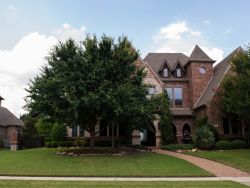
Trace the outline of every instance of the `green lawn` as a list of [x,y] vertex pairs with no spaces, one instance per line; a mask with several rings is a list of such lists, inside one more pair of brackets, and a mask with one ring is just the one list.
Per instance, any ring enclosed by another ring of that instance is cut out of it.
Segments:
[[56,155],[56,149],[40,148],[36,149],[24,150],[15,152],[7,151],[0,151],[0,175],[48,176],[144,176],[159,177],[202,176],[212,176],[211,174],[183,160],[169,156],[152,153],[147,153],[128,156],[95,156],[69,157]]
[[50,188],[69,188],[67,187],[74,188],[82,187],[87,188],[112,188],[116,187],[125,188],[153,188],[157,187],[158,188],[208,188],[212,187],[217,188],[245,188],[249,186],[242,185],[234,182],[226,181],[220,181],[214,182],[216,181],[202,182],[81,182],[59,181],[12,181],[14,180],[8,181],[2,181],[1,179],[0,183],[0,187],[3,188],[20,188],[18,187],[27,188],[45,188],[43,187]]
[[204,151],[192,152],[188,152],[188,154],[189,154],[206,158],[220,162],[236,168],[240,169],[249,173],[250,173],[250,149],[246,149],[244,150],[233,150],[215,151]]

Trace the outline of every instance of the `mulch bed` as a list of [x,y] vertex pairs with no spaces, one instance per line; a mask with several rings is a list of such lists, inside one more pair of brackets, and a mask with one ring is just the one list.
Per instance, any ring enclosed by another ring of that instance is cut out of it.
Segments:
[[118,156],[122,156],[131,155],[140,154],[144,152],[149,152],[152,151],[148,149],[146,150],[137,149],[131,148],[95,148],[94,152],[89,149],[91,148],[67,148],[63,149],[63,148],[56,153],[56,154],[66,156],[92,156],[105,155]]

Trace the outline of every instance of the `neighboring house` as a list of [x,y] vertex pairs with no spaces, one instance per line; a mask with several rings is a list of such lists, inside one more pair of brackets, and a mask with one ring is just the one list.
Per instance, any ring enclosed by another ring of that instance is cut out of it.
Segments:
[[[230,74],[230,59],[242,48],[238,48],[223,60],[216,65],[214,65],[215,61],[208,56],[197,44],[189,57],[181,53],[149,53],[143,61],[140,57],[135,64],[139,67],[144,67],[147,74],[144,80],[145,83],[149,85],[148,92],[148,96],[163,93],[169,94],[171,110],[173,116],[172,127],[178,143],[188,142],[191,140],[195,130],[195,119],[198,117],[203,117],[207,116],[210,123],[212,123],[214,127],[216,127],[220,135],[227,136],[234,136],[239,137],[244,134],[244,129],[227,116],[222,110],[219,104],[219,97],[217,93],[221,85],[221,82],[226,74]],[[158,121],[152,122],[152,128],[141,132],[134,130],[132,134],[132,144],[142,144],[152,146],[160,146],[160,130],[158,125]],[[108,127],[104,128],[105,126],[102,121],[96,126],[97,130],[102,130],[97,136],[97,140],[102,139],[110,140],[110,131]],[[77,127],[73,128],[68,128],[68,137],[89,137],[89,133]],[[117,139],[126,139],[129,137],[124,137],[124,130],[118,127],[116,131],[116,135]]]
[[0,139],[3,143],[5,148],[6,147],[10,147],[11,145],[11,140],[15,140],[17,138],[17,134],[20,133],[21,133],[21,129],[24,125],[25,124],[12,113],[7,109],[1,106],[1,103],[3,99],[0,95]]

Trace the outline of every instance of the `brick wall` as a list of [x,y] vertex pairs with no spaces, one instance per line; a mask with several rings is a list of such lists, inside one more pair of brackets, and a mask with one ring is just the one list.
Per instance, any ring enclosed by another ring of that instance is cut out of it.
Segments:
[[188,81],[179,81],[177,82],[175,81],[171,82],[165,82],[164,84],[164,88],[168,87],[173,88],[182,88],[183,103],[183,107],[186,108],[192,107],[191,106],[190,99],[190,92],[189,85]]
[[194,135],[195,126],[194,123],[194,118],[192,117],[184,117],[186,116],[181,117],[177,116],[179,117],[173,117],[172,125],[173,124],[175,126],[177,134],[176,133],[177,138],[177,142],[180,143],[181,143],[181,139],[183,138],[183,127],[186,123],[187,124],[190,126],[191,130],[191,135]]
[[[189,84],[190,82],[189,88],[190,86],[190,93],[191,97],[190,98],[190,102],[192,105],[193,106],[197,101],[203,92],[210,80],[214,73],[213,67],[211,62],[206,63],[196,62],[190,62],[187,68],[187,73],[189,77],[190,81]],[[199,71],[199,67],[200,68],[203,67],[206,69],[206,73],[205,74],[201,74]]]

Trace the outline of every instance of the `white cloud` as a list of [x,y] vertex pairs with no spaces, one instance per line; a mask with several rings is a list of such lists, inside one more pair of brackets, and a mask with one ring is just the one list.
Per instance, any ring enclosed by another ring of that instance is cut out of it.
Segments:
[[83,40],[85,38],[86,34],[86,28],[83,26],[78,29],[74,28],[69,24],[68,23],[64,23],[61,28],[59,28],[55,29],[52,33],[52,35],[56,36],[59,40],[64,42],[65,41],[69,38],[71,38],[77,41]]
[[[45,58],[48,54],[49,50],[56,44],[58,43],[58,40],[66,40],[66,38],[70,37],[77,40],[82,39],[86,34],[82,31],[85,31],[82,26],[80,29],[72,28],[69,24],[65,25],[65,24],[60,28],[56,29],[58,33],[53,35],[47,36],[40,34],[37,32],[31,33],[25,36],[10,50],[0,50],[0,95],[7,100],[3,101],[3,106],[7,107],[11,111],[18,116],[25,111],[22,108],[25,103],[24,98],[27,94],[24,89],[29,81],[31,79],[38,73],[40,68],[45,62]],[[79,34],[83,34],[82,38]]]
[[154,35],[153,36],[153,51],[158,52],[171,52],[169,53],[179,52],[183,53],[187,55],[191,55],[190,54],[197,43],[212,59],[219,61],[223,59],[224,50],[223,52],[223,50],[218,48],[219,47],[215,47],[208,42],[200,31],[196,30],[188,25],[186,21],[180,21],[182,22],[171,23],[159,29],[159,31]]
[[167,25],[169,26],[163,27],[160,29],[160,33],[161,37],[165,38],[166,39],[174,40],[176,41],[181,39],[181,34],[187,32],[188,30],[187,25],[186,27],[186,22],[177,22],[179,23],[174,23]]

